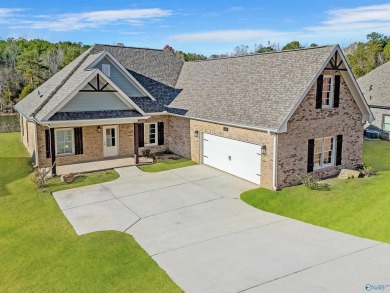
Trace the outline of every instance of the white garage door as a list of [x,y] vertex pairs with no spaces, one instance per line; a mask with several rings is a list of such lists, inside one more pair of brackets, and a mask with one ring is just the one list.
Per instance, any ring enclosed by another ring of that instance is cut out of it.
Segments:
[[261,155],[261,146],[249,143],[226,138],[209,134],[203,134],[203,163],[252,182],[260,185]]

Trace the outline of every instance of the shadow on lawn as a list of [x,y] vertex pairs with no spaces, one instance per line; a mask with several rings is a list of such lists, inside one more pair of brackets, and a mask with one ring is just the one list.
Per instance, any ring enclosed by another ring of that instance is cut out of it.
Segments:
[[31,160],[27,157],[0,157],[0,198],[11,194],[11,192],[7,186],[13,182],[26,177],[32,172]]

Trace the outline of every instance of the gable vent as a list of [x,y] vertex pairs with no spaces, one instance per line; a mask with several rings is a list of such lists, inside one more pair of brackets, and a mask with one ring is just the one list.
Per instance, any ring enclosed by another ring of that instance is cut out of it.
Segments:
[[108,77],[110,77],[110,64],[102,64],[102,72]]

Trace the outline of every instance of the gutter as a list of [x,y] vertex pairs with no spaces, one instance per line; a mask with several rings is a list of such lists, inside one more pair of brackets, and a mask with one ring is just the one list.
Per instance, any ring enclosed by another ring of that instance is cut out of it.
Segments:
[[369,105],[370,108],[383,109],[390,110],[390,106],[386,106],[376,105]]
[[[161,112],[161,114],[167,114],[173,116],[184,118],[201,121],[218,124],[234,127],[242,128],[247,129],[261,131],[271,133],[269,132],[273,132],[277,133],[279,131],[276,129],[269,129],[243,125],[232,123],[227,122],[210,120],[206,119],[189,116],[188,116],[166,112]],[[155,114],[153,113],[153,115],[157,115]]]

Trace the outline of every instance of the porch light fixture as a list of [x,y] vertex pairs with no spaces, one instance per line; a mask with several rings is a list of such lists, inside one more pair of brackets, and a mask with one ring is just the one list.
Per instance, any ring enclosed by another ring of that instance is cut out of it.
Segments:
[[199,135],[199,131],[196,130],[194,133],[194,137],[196,137],[196,139]]
[[267,150],[265,145],[262,145],[261,148],[261,155],[266,155],[267,154]]
[[97,128],[98,133],[101,133],[101,127],[99,125]]

